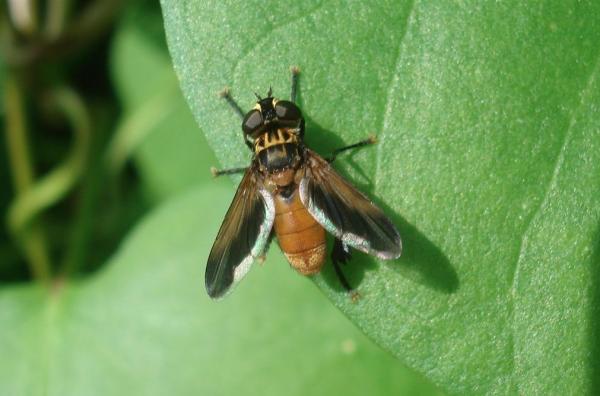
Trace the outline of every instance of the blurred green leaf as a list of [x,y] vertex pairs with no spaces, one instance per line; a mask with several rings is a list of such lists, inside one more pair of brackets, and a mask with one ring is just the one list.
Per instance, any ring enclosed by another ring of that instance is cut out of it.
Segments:
[[205,261],[227,205],[223,197],[231,194],[230,189],[211,186],[195,190],[163,206],[135,230],[111,263],[89,282],[57,284],[50,295],[30,287],[15,287],[0,291],[0,349],[5,357],[0,368],[0,394],[5,395],[234,395],[332,395],[392,394],[399,391],[409,394],[430,394],[435,391],[410,374],[392,357],[375,346],[354,328],[333,306],[324,303],[321,293],[306,279],[297,275],[287,266],[270,264],[253,272],[232,298],[217,303],[207,298],[202,280]]
[[253,106],[253,92],[265,93],[271,84],[277,97],[289,94],[289,65],[302,68],[300,98],[307,121],[307,143],[324,153],[343,143],[352,143],[376,131],[380,145],[349,156],[337,166],[379,202],[396,221],[404,237],[405,255],[397,262],[373,265],[373,260],[359,254],[349,270],[364,299],[353,305],[339,288],[329,269],[317,281],[333,301],[369,336],[451,393],[577,394],[600,391],[600,316],[595,308],[600,303],[600,109],[599,53],[600,49],[600,3],[592,1],[490,2],[335,2],[307,1],[287,3],[251,0],[242,2],[162,0],[169,47],[184,93],[197,120],[224,167],[248,164],[250,156],[243,144],[238,119],[213,95],[228,84],[244,109]]
[[132,6],[118,28],[112,51],[112,70],[117,89],[124,106],[123,125],[119,130],[120,135],[115,149],[123,152],[123,156],[127,156],[132,150],[138,168],[146,187],[155,198],[162,199],[211,178],[210,167],[216,165],[216,159],[194,119],[180,92],[164,40],[164,33],[155,29],[162,24],[159,8],[154,11],[150,6],[142,7],[140,3],[136,8]]

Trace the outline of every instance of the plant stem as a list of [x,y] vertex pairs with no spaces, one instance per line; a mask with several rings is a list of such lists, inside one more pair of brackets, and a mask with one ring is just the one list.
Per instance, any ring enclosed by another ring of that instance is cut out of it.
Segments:
[[[73,17],[69,24],[63,27],[61,33],[52,40],[34,40],[23,43],[17,43],[9,32],[2,34],[6,37],[0,37],[0,44],[3,48],[1,52],[5,63],[14,67],[20,67],[50,59],[57,59],[77,52],[84,48],[89,47],[92,42],[107,32],[112,25],[120,10],[126,2],[122,0],[96,0],[86,5],[82,11]],[[68,13],[68,3],[65,10],[51,10],[57,14],[54,18],[60,20],[62,11]]]
[[8,0],[8,12],[13,25],[22,35],[33,36],[36,32],[38,23],[37,22],[37,9],[35,0]]
[[50,42],[54,41],[61,36],[65,28],[66,22],[71,4],[71,0],[46,0],[46,15],[44,27],[44,35],[46,36],[46,40]]
[[[54,178],[55,194],[52,201],[47,203],[59,201],[83,176],[88,169],[90,148],[92,137],[92,124],[90,114],[81,97],[73,90],[66,88],[61,88],[54,91],[52,97],[57,106],[68,120],[74,137],[71,153],[66,161],[55,169],[46,179],[50,180],[52,176],[62,175],[62,178]],[[73,233],[70,239],[69,248],[66,254],[61,274],[68,275],[81,264],[87,233],[79,227],[80,221],[76,219],[72,228]],[[83,222],[84,228],[87,223]],[[63,183],[58,183],[59,179]]]
[[87,161],[91,124],[84,103],[75,92],[66,88],[55,89],[51,96],[55,106],[62,112],[70,123],[74,136],[73,144],[67,159],[55,167],[42,178],[28,188],[27,194],[22,194],[14,201],[9,209],[9,224],[14,229],[20,229],[31,222],[40,212],[58,202],[69,192],[79,179],[84,170]]
[[[18,198],[27,194],[30,190],[34,183],[34,175],[32,163],[30,156],[22,91],[14,76],[10,75],[6,78],[4,91],[6,111],[6,137],[9,162],[15,188],[15,196]],[[13,224],[9,222],[9,228],[17,240],[21,243],[33,276],[38,280],[44,283],[49,283],[51,275],[51,265],[48,253],[45,235],[44,231],[38,223],[24,224]]]

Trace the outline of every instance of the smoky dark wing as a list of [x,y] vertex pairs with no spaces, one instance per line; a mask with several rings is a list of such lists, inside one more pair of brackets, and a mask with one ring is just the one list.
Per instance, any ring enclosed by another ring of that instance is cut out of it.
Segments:
[[308,149],[306,168],[306,172],[300,184],[300,194],[302,202],[317,221],[329,232],[346,244],[361,251],[383,259],[392,259],[400,256],[402,248],[401,239],[399,233],[387,216],[364,195],[343,178],[331,167],[329,163],[317,154]]
[[210,253],[207,264],[205,276],[206,290],[211,298],[218,298],[223,296],[233,284],[240,280],[247,272],[255,258],[262,254],[268,242],[274,219],[274,204],[272,196],[266,191],[254,171],[250,168],[245,173],[219,231]]

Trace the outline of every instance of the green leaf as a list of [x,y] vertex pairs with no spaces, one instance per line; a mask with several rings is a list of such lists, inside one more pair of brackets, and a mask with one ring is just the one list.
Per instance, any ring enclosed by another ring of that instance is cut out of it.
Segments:
[[[170,84],[177,86],[166,48],[159,36],[153,33],[153,25],[148,23],[161,15],[142,9],[133,11],[120,25],[113,50],[113,72],[128,114],[154,106],[154,97],[165,98],[171,109],[166,117],[143,138],[136,154],[136,165],[151,191],[164,198],[190,185],[210,181],[212,188],[219,188],[208,172],[209,166],[217,164],[194,120],[181,94],[174,96]],[[314,379],[315,371],[304,363],[312,359],[320,361],[323,357],[310,354],[298,361],[300,370],[296,373],[288,367],[283,374],[283,380],[290,382],[290,373],[299,377],[294,382],[310,384],[295,386],[306,393],[314,393],[318,387],[322,394],[345,392],[365,393],[370,392],[386,394],[391,391],[416,392],[430,394],[434,391],[420,377],[398,367],[395,361],[361,337],[362,348],[369,350],[368,365],[359,365],[343,359],[327,357],[327,374],[319,380]],[[255,355],[264,356],[263,360],[270,359],[280,360],[281,352],[278,348],[262,347],[260,352],[249,350],[242,343],[227,346],[232,359],[241,354],[251,360]],[[264,309],[295,313],[299,307],[295,298],[288,298],[285,306],[269,304],[262,299],[258,302],[251,299],[245,302],[243,310],[251,315],[257,309],[253,306],[258,303]],[[300,332],[322,337],[325,330],[328,338],[341,330],[327,326],[315,330],[312,322],[303,322],[292,325]],[[271,370],[265,370],[265,375],[259,375],[254,379],[244,378],[244,380],[265,384],[273,382]],[[357,381],[350,386],[344,385],[346,376],[356,370]],[[221,389],[228,380],[217,376],[211,386],[216,389]],[[227,393],[238,393],[247,387],[238,380]],[[322,305],[322,297],[315,297],[305,301],[309,304]],[[281,258],[271,262],[273,266],[289,267]],[[390,380],[379,372],[393,372],[394,379]],[[226,180],[219,180],[220,186],[232,187]],[[274,389],[286,389],[276,379]],[[374,384],[366,378],[375,378],[384,384]],[[226,317],[219,318],[214,325],[228,321]],[[224,213],[212,212],[221,220]],[[265,291],[270,297],[271,287],[265,286]],[[207,241],[212,241],[216,233],[207,236]],[[282,276],[289,276],[291,272],[286,269]],[[345,342],[345,346],[352,349],[352,343]],[[229,362],[222,362],[222,366],[230,366]],[[139,59],[144,59],[144,64],[140,65]],[[254,327],[244,324],[243,328]],[[213,190],[205,190],[210,194]],[[223,194],[215,194],[221,198]],[[192,245],[189,249],[197,249]],[[304,348],[312,348],[307,344]]]
[[58,283],[49,294],[32,286],[5,288],[0,293],[0,349],[5,357],[0,365],[0,395],[236,395],[271,395],[392,394],[397,390],[411,394],[431,394],[434,390],[409,373],[392,357],[375,346],[359,332],[331,304],[323,304],[321,293],[307,280],[294,274],[287,266],[267,265],[249,275],[248,281],[236,290],[236,297],[217,303],[207,298],[202,280],[205,262],[227,204],[223,197],[231,194],[227,188],[203,187],[170,201],[141,224],[125,242],[116,257],[90,281]]
[[186,99],[204,133],[224,166],[247,165],[250,156],[243,144],[238,118],[214,95],[227,84],[244,109],[252,107],[254,90],[264,94],[271,85],[277,97],[289,94],[289,65],[301,67],[300,103],[307,118],[307,143],[322,153],[376,131],[380,144],[340,160],[337,167],[385,208],[399,227],[404,238],[405,255],[397,262],[379,263],[359,253],[348,271],[364,298],[353,305],[339,288],[328,266],[317,282],[329,297],[370,337],[451,393],[575,394],[600,392],[600,316],[597,308],[600,304],[600,108],[599,23],[600,3],[594,1],[488,2],[330,2],[308,1],[285,3],[267,0],[242,2],[162,0],[169,48]]

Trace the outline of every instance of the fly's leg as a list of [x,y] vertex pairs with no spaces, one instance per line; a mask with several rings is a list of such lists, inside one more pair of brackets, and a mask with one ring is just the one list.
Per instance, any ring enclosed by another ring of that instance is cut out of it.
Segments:
[[[229,88],[225,88],[218,94],[224,99],[225,99],[228,104],[232,109],[242,120],[245,118],[245,114],[241,108],[231,95]],[[254,150],[253,144],[249,141],[244,134],[244,142],[248,148],[252,151]]]
[[291,78],[291,89],[290,100],[292,103],[296,103],[297,90],[300,71],[300,69],[296,66],[292,66],[290,69],[292,75]]
[[333,151],[331,155],[325,159],[330,163],[333,162],[337,157],[340,153],[353,149],[358,148],[369,145],[375,144],[377,141],[376,136],[372,135],[366,139],[350,145],[339,148]]
[[350,249],[350,246],[344,243],[339,239],[335,238],[331,256],[332,262],[337,263],[347,264],[352,256]]
[[351,257],[350,247],[339,239],[335,238],[331,256],[333,266],[337,276],[341,284],[346,291],[351,295],[352,299],[355,299],[354,295],[357,295],[356,291],[351,287],[348,281],[344,275],[340,264],[347,264]]
[[352,302],[357,303],[360,298],[360,294],[356,290],[352,288],[344,275],[339,262],[334,259],[333,258],[332,262],[337,276],[340,282],[343,287],[347,292]]
[[334,260],[332,260],[333,265],[337,276],[340,282],[344,289],[348,292],[352,292],[354,290],[353,289],[348,282],[344,275],[340,266],[340,263]]
[[217,177],[222,175],[237,174],[243,173],[249,168],[245,167],[222,169],[221,170],[214,168],[216,167],[211,167],[211,172],[214,177]]
[[233,98],[230,93],[230,92],[229,88],[225,88],[218,94],[224,99],[225,99],[228,104],[239,117],[243,120],[245,116],[245,114],[241,108]]

